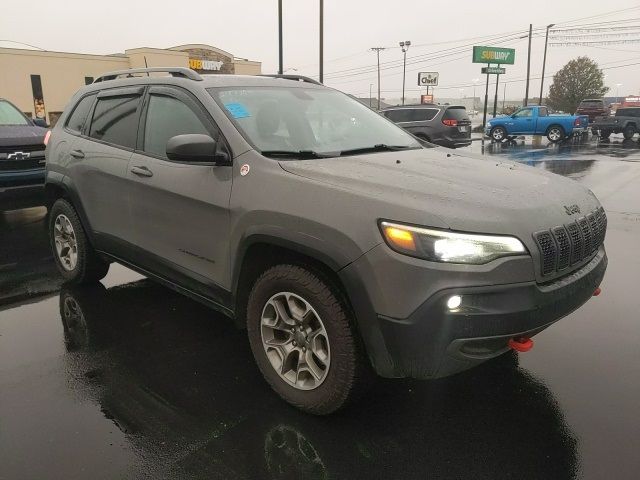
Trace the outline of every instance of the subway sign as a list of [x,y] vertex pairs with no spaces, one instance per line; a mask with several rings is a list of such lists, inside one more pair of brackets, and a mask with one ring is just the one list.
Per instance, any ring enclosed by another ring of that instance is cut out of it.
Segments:
[[222,61],[215,61],[196,59],[189,59],[189,67],[195,70],[218,71],[222,69],[223,63]]
[[514,64],[515,58],[515,49],[483,46],[473,46],[473,63],[496,64]]

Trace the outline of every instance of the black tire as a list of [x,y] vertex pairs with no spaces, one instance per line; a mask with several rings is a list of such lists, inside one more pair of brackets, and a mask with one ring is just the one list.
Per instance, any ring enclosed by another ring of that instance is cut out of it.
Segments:
[[501,142],[507,139],[508,136],[505,128],[500,126],[495,126],[497,127],[492,128],[490,132],[490,136],[492,140],[497,142]]
[[551,143],[556,143],[560,142],[566,138],[566,134],[563,128],[559,125],[551,125],[548,129],[546,135],[548,139]]
[[[337,290],[320,275],[308,268],[295,265],[281,264],[273,267],[264,272],[255,283],[249,296],[247,308],[247,328],[250,345],[257,365],[270,386],[287,402],[306,412],[318,415],[325,415],[335,412],[357,398],[369,382],[371,371],[350,313]],[[280,292],[290,292],[304,299],[316,311],[324,326],[330,350],[330,363],[323,381],[311,390],[302,390],[294,386],[281,377],[267,356],[262,338],[262,315],[269,301]]]
[[[109,263],[105,261],[95,252],[88,239],[84,229],[73,206],[66,199],[58,199],[50,209],[49,222],[49,237],[54,259],[60,273],[67,283],[73,284],[90,283],[98,281],[106,276],[109,268]],[[65,264],[57,250],[55,237],[56,221],[64,218],[69,220],[75,240],[76,256],[77,258],[75,264]]]
[[636,132],[636,130],[634,126],[630,125],[630,126],[625,127],[623,131],[623,136],[625,140],[627,140],[632,139]]

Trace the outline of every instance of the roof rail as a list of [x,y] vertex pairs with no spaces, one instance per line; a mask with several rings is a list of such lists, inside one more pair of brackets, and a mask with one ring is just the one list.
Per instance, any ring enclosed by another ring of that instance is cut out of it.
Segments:
[[310,83],[318,85],[323,85],[322,83],[309,77],[300,75],[284,74],[263,74],[258,76],[278,78],[297,81],[302,82]]
[[104,82],[102,81],[112,80],[125,75],[131,77],[135,74],[145,73],[160,72],[170,73],[174,77],[178,77],[187,78],[196,81],[202,81],[203,79],[198,73],[191,69],[183,67],[151,67],[147,68],[131,69],[109,72],[98,77],[93,83]]

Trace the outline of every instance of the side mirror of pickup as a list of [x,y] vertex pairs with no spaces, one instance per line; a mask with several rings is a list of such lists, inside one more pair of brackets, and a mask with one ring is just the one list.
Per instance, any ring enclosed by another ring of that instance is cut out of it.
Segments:
[[224,165],[230,165],[230,159],[229,155],[224,148],[209,135],[199,134],[184,134],[171,137],[167,143],[166,152],[168,158],[174,161],[195,164]]

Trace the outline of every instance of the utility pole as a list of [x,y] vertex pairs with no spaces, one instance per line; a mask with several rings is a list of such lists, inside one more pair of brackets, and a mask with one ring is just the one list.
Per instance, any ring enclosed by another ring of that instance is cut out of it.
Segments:
[[372,88],[373,84],[370,83],[369,94],[369,106],[371,109],[372,105]]
[[405,103],[405,90],[406,68],[406,53],[411,45],[411,41],[400,41],[399,44],[402,50],[403,54],[403,76],[402,99],[402,105],[406,104]]
[[542,72],[540,90],[539,105],[542,105],[543,95],[543,90],[546,62],[549,32],[549,29],[553,27],[556,24],[549,24],[546,28],[545,43]]
[[279,40],[279,65],[278,74],[283,75],[283,44],[282,21],[282,0],[278,0],[278,18]]
[[380,110],[380,91],[381,93],[380,86],[380,52],[386,49],[384,48],[386,47],[375,47],[371,48],[371,50],[376,52],[377,56],[377,77],[378,83],[377,81],[378,90],[377,109]]
[[529,33],[528,46],[527,69],[526,86],[524,102],[523,107],[526,107],[528,103],[529,88],[530,78],[530,68],[531,54],[532,32],[532,24],[530,24]]
[[506,86],[507,86],[506,82],[504,84],[503,95],[502,110],[503,115],[504,113],[506,97]]
[[319,0],[319,16],[320,14],[319,23],[319,82],[323,84],[323,20],[324,0]]

